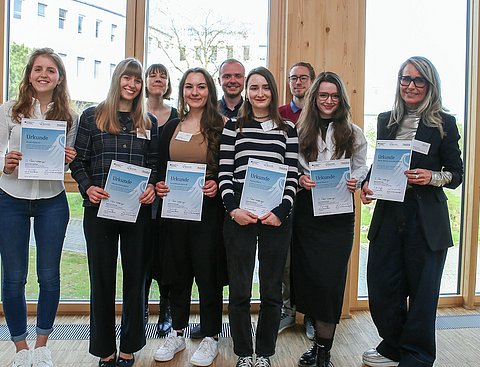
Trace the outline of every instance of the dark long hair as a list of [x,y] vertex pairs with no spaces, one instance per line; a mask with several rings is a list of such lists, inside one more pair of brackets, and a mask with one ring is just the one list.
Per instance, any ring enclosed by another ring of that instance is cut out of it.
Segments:
[[351,121],[351,110],[345,86],[340,77],[335,73],[326,71],[319,74],[316,78],[307,92],[305,105],[297,123],[299,138],[299,150],[307,161],[316,161],[318,154],[318,137],[320,134],[325,141],[326,135],[326,126],[322,119],[316,102],[319,88],[322,82],[327,82],[336,84],[339,96],[338,107],[331,119],[334,129],[334,134],[335,150],[332,157],[334,159],[339,159],[345,154],[345,158],[350,158],[354,149],[355,137]]
[[284,121],[280,115],[278,107],[278,91],[276,83],[273,75],[267,68],[263,67],[258,67],[251,70],[248,74],[245,84],[246,85],[245,92],[246,96],[245,100],[240,109],[239,114],[238,126],[241,130],[245,121],[251,120],[253,117],[253,113],[252,106],[248,98],[248,83],[251,77],[256,74],[263,76],[266,80],[271,92],[271,101],[269,107],[269,115],[276,124],[280,129],[286,131],[288,124]]
[[35,96],[35,91],[30,83],[29,78],[35,62],[36,58],[40,56],[45,56],[51,59],[55,64],[57,68],[61,82],[56,87],[53,92],[52,100],[53,104],[52,108],[47,111],[46,115],[46,119],[51,120],[58,120],[67,121],[67,131],[71,128],[73,122],[74,114],[71,105],[71,101],[67,83],[65,67],[60,56],[54,52],[51,48],[41,48],[36,50],[31,54],[24,70],[23,77],[19,86],[19,93],[17,101],[12,105],[12,120],[19,124],[21,119],[31,117],[32,109],[32,100]]
[[179,84],[179,89],[178,108],[180,121],[181,120],[185,119],[189,112],[189,108],[183,96],[183,91],[187,77],[192,73],[199,73],[204,76],[208,90],[208,96],[206,104],[203,110],[200,122],[200,131],[207,143],[207,163],[209,167],[209,170],[215,173],[218,171],[218,160],[220,145],[221,134],[224,126],[224,122],[222,117],[218,110],[217,94],[214,80],[207,70],[199,67],[195,67],[187,70],[182,77]]

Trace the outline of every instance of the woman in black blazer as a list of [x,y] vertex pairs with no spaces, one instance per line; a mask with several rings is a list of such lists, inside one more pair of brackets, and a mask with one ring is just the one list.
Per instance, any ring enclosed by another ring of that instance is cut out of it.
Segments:
[[[442,187],[454,189],[462,183],[463,167],[458,142],[460,138],[454,117],[445,113],[441,100],[440,81],[437,71],[428,59],[416,56],[408,59],[400,66],[394,110],[378,115],[377,139],[415,140],[410,167],[405,173],[407,177],[407,188],[403,202],[378,200],[375,208],[368,235],[370,242],[367,272],[370,312],[382,340],[377,347],[363,353],[363,363],[368,366],[378,366],[425,367],[433,365],[435,358],[435,319],[441,280],[448,247],[453,246],[446,196]],[[369,174],[362,186],[361,200],[366,205],[373,200],[367,196],[373,193],[368,187]]]

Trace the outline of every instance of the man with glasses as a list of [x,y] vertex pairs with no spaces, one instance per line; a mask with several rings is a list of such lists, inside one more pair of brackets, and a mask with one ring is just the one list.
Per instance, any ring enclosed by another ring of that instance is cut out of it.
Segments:
[[[292,97],[290,103],[280,106],[279,111],[282,117],[295,123],[297,122],[305,102],[305,96],[307,91],[315,78],[315,71],[311,64],[307,62],[299,62],[290,67],[288,79],[290,90]],[[290,250],[288,254],[282,282],[282,294],[283,302],[281,319],[279,327],[279,333],[286,329],[295,325],[295,320],[296,308],[292,303],[290,297],[291,292],[290,287],[291,274],[290,271]],[[312,320],[306,315],[304,319],[306,334],[309,339],[313,339],[315,333]]]
[[291,67],[289,71],[289,78],[288,76],[290,90],[292,97],[290,103],[280,106],[279,111],[281,116],[286,119],[296,123],[299,117],[305,102],[304,98],[308,89],[315,78],[315,72],[311,64],[306,62],[298,62]]
[[219,112],[229,119],[237,117],[240,108],[243,102],[241,94],[244,89],[245,79],[245,69],[243,64],[235,59],[231,58],[226,60],[220,64],[218,81],[222,89],[224,94],[219,101]]

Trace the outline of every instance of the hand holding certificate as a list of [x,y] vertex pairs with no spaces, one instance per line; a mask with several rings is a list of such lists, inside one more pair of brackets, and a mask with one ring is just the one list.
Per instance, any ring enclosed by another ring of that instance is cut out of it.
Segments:
[[97,216],[104,218],[135,223],[141,206],[140,197],[147,187],[151,169],[117,161],[112,160],[105,187],[105,191],[109,194],[109,198],[101,200]]
[[335,160],[309,163],[310,175],[311,179],[315,182],[315,186],[311,188],[314,216],[318,216],[353,212],[353,206],[352,193],[348,190],[347,181],[350,176],[350,159],[342,159],[340,160]]
[[20,146],[20,150],[22,154],[22,158],[19,163],[18,170],[18,179],[24,179],[49,180],[64,180],[65,151],[66,131],[67,123],[65,121],[22,119],[21,125]]
[[161,218],[168,218],[199,221],[201,220],[203,202],[203,187],[205,183],[206,164],[202,164],[182,162],[176,162],[170,161],[167,164],[166,179],[165,183],[169,190],[168,194],[163,199]]
[[407,178],[404,172],[409,169],[412,149],[412,141],[408,140],[378,140],[377,142],[372,170],[369,183],[369,189],[373,191],[371,198],[393,201],[403,202],[407,183]]
[[241,196],[240,208],[262,217],[276,207],[281,204],[285,187],[288,166],[256,159],[250,158],[248,164],[243,188]]

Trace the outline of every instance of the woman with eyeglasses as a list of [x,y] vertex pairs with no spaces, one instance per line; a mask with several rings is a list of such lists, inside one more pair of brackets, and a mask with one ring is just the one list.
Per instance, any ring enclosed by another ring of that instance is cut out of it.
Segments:
[[[462,183],[463,165],[458,142],[460,138],[455,118],[445,112],[441,98],[440,78],[433,64],[427,58],[416,56],[406,60],[400,67],[394,106],[392,110],[379,115],[377,126],[377,139],[414,140],[410,169],[405,171],[407,187],[403,202],[377,200],[368,235],[370,241],[367,271],[367,280],[371,315],[382,340],[377,347],[363,353],[363,363],[368,366],[421,366],[429,367],[433,365],[436,353],[435,338],[436,311],[442,274],[448,248],[453,245],[447,202],[443,187],[454,189]],[[369,174],[362,187],[361,198],[366,205],[373,200],[367,195],[374,194],[368,184]]]
[[317,77],[307,93],[305,106],[297,124],[299,136],[299,191],[296,198],[293,219],[292,262],[293,285],[297,310],[310,316],[313,320],[315,335],[312,347],[299,358],[298,366],[330,367],[330,351],[332,347],[336,326],[340,320],[348,263],[353,243],[355,211],[339,214],[314,216],[311,190],[315,187],[315,181],[310,177],[309,162],[328,161],[343,159],[350,159],[351,175],[338,190],[347,190],[353,194],[368,172],[366,164],[367,143],[362,130],[351,122],[351,112],[345,85],[339,76],[332,72],[322,72]]

